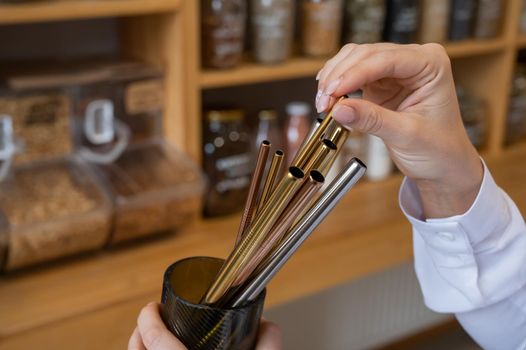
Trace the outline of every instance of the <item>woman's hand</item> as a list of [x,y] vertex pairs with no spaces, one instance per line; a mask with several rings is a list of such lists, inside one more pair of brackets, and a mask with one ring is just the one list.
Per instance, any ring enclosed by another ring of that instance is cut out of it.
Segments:
[[483,168],[478,155],[468,138],[461,119],[450,62],[444,48],[437,44],[415,45],[382,44],[359,45],[349,44],[343,47],[338,54],[328,61],[318,74],[319,86],[316,103],[319,112],[328,110],[340,96],[363,89],[363,99],[347,99],[335,106],[333,117],[348,127],[383,138],[393,160],[401,171],[415,181],[420,192],[425,213],[428,218],[450,216],[464,213],[472,204],[478,192],[483,177]]
[[[140,312],[137,322],[137,326],[133,332],[128,345],[128,350],[186,350],[186,348],[165,326],[160,316],[158,303],[153,302],[146,305]],[[281,341],[281,333],[279,328],[275,325],[269,322],[261,320],[256,350],[279,350],[282,348]]]

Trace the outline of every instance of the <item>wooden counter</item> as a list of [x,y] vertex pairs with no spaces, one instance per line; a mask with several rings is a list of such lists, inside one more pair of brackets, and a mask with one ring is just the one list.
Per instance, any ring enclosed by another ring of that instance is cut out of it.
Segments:
[[[160,299],[162,272],[170,263],[183,257],[201,255],[225,257],[231,247],[238,222],[236,216],[224,219],[200,221],[178,233],[143,245],[121,248],[18,274],[1,277],[0,282],[0,349],[124,349],[138,312],[147,301]],[[397,204],[397,193],[401,177],[395,177],[380,183],[361,183],[347,196],[279,274],[270,285],[266,307],[271,307],[333,287],[410,260],[412,256],[410,227],[401,214]],[[526,147],[517,147],[489,164],[498,182],[515,199],[522,211],[526,212]]]

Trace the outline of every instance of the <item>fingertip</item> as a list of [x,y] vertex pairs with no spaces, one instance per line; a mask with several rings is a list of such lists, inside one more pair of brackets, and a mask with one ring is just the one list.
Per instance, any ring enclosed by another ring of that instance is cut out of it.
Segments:
[[347,126],[352,124],[356,119],[356,111],[353,107],[343,103],[339,103],[334,107],[333,114],[333,118],[342,124]]

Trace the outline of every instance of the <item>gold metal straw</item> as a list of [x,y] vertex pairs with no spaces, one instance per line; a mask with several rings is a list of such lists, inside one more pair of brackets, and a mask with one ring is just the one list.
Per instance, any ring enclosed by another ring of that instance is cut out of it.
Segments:
[[265,140],[261,144],[259,150],[256,164],[254,172],[252,176],[248,194],[237,235],[236,244],[238,243],[245,232],[250,225],[254,211],[255,211],[256,200],[267,161],[271,145],[269,141]]
[[310,174],[309,178],[304,182],[283,213],[262,244],[259,248],[254,256],[244,268],[239,273],[238,278],[234,281],[233,285],[237,286],[243,284],[258,265],[269,253],[291,226],[304,209],[306,209],[324,182],[324,177],[319,171],[313,170]]
[[[331,110],[323,120],[322,122],[303,146],[299,149],[297,154],[295,158],[292,163],[292,165],[300,168],[305,170],[305,166],[320,141],[326,132],[328,128],[333,120],[332,116],[333,110],[332,108]],[[342,96],[337,102],[337,103],[344,99],[346,96]]]
[[260,213],[259,212],[267,202],[272,192],[275,181],[280,171],[281,165],[283,161],[284,155],[283,151],[278,150],[274,153],[269,170],[267,174],[266,179],[261,196],[257,204],[257,208],[256,213]]
[[328,137],[337,147],[336,151],[329,154],[321,164],[318,169],[325,177],[336,160],[342,149],[349,135],[349,131],[341,125],[334,120],[334,128]]
[[225,262],[211,286],[202,298],[201,303],[219,305],[222,298],[233,284],[236,279],[239,272],[253,257],[257,250],[260,246],[285,209],[288,204],[300,187],[303,182],[304,174],[302,170],[296,167],[290,167],[288,172],[279,183],[270,198],[255,219],[247,232],[236,246]]
[[326,159],[332,151],[334,154],[338,147],[329,139],[324,139],[308,160],[304,166],[304,171],[317,170],[325,159]]

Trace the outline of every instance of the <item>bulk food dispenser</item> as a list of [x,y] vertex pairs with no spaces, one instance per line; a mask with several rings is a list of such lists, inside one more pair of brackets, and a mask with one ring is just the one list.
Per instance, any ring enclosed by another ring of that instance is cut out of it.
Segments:
[[160,135],[162,104],[162,85],[158,75],[148,76],[143,69],[140,75],[135,76],[128,70],[122,70],[112,78],[110,86],[100,83],[81,86],[75,94],[75,125],[77,154],[94,168],[112,199],[114,207],[114,220],[113,231],[109,240],[110,244],[126,241],[176,229],[199,214],[204,181],[200,172],[193,162],[170,145]]
[[9,116],[5,115],[0,118],[1,131],[0,144],[1,175],[0,180],[0,257],[4,270],[9,271],[50,260],[100,248],[105,244],[110,228],[111,220],[109,199],[104,193],[85,164],[68,156],[25,163],[10,166],[23,151],[12,136],[12,122]]

